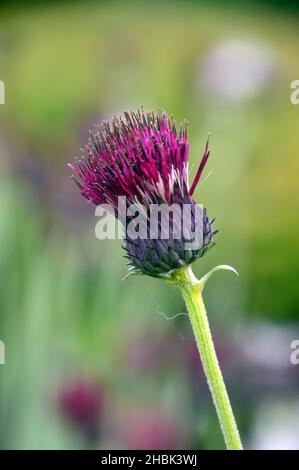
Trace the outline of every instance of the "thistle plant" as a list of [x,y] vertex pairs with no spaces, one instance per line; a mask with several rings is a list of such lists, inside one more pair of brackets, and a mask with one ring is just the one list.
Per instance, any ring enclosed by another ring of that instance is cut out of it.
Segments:
[[[214,347],[202,294],[205,284],[214,272],[221,269],[236,271],[228,265],[217,266],[199,280],[194,276],[191,266],[196,259],[201,257],[215,244],[214,237],[217,231],[212,228],[214,220],[209,219],[205,208],[197,204],[192,198],[210,154],[208,141],[193,183],[189,186],[188,159],[189,150],[186,121],[177,129],[175,121],[164,113],[145,113],[142,109],[135,112],[125,112],[123,116],[114,118],[109,122],[104,122],[92,133],[81,158],[74,163],[69,165],[73,172],[74,179],[84,197],[97,205],[105,204],[122,224],[124,228],[124,248],[129,264],[129,275],[146,275],[165,280],[179,289],[185,302],[203,366],[225,441],[227,449],[234,450],[242,449],[241,441]],[[158,212],[154,231],[148,222],[151,218],[151,209],[155,206],[171,209],[166,218]],[[135,218],[133,208],[139,212],[139,216]],[[185,207],[189,216],[186,224]]]

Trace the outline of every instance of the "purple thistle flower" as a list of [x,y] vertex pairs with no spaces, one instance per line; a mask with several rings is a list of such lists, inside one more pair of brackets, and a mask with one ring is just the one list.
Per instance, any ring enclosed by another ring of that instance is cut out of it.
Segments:
[[99,433],[100,424],[103,412],[104,396],[103,390],[99,383],[96,381],[82,377],[67,380],[59,391],[57,403],[59,410],[64,418],[77,429],[82,431],[88,438],[92,440],[97,438]]
[[[164,113],[144,113],[143,109],[136,112],[125,112],[123,117],[115,117],[109,122],[101,123],[96,133],[91,133],[82,158],[73,165],[69,165],[75,174],[74,178],[83,196],[95,204],[110,204],[126,229],[126,233],[124,247],[131,266],[130,272],[150,275],[156,277],[169,277],[173,271],[190,264],[205,253],[213,244],[212,221],[208,219],[205,208],[202,212],[201,236],[202,244],[195,249],[186,249],[185,244],[190,238],[190,233],[182,233],[180,237],[175,236],[175,229],[178,222],[183,222],[181,213],[178,220],[173,213],[168,220],[169,235],[167,239],[162,236],[163,220],[159,220],[157,237],[153,238],[149,237],[131,237],[127,230],[128,224],[132,219],[126,209],[131,205],[143,206],[146,212],[145,218],[148,219],[148,211],[153,204],[164,205],[170,207],[174,204],[182,208],[185,204],[191,207],[191,223],[189,232],[195,229],[195,214],[197,206],[192,197],[210,153],[207,142],[205,152],[193,183],[189,188],[188,167],[188,157],[189,147],[187,137],[187,125],[184,121],[177,131],[175,120]],[[126,197],[125,207],[119,206],[119,197]]]

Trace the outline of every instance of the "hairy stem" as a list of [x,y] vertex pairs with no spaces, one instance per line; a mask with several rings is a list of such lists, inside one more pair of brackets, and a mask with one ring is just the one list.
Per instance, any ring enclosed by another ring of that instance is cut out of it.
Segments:
[[190,267],[181,270],[176,273],[173,278],[173,282],[179,287],[187,307],[192,327],[205,373],[216,410],[226,445],[228,450],[242,450],[242,445],[223,378],[216,355],[202,294],[203,284],[196,279]]

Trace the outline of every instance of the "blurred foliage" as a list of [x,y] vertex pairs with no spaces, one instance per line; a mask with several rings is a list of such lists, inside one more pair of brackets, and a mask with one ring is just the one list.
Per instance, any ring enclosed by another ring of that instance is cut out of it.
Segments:
[[[72,160],[88,137],[88,129],[95,123],[127,108],[144,105],[146,109],[163,108],[180,120],[187,117],[189,123],[191,174],[195,173],[208,131],[212,130],[212,154],[208,170],[213,173],[197,192],[197,200],[205,202],[210,216],[217,216],[218,244],[194,269],[200,274],[221,263],[233,264],[241,273],[240,280],[221,273],[206,288],[206,300],[213,327],[225,338],[254,319],[291,323],[297,320],[299,297],[297,282],[299,246],[297,241],[298,161],[297,109],[289,101],[290,82],[299,76],[298,53],[299,36],[297,19],[265,7],[240,10],[223,5],[199,5],[195,2],[151,3],[56,2],[50,5],[31,4],[28,8],[4,8],[0,20],[0,77],[6,84],[6,104],[0,108],[0,149],[2,164],[0,187],[1,224],[0,228],[1,294],[0,338],[5,341],[7,365],[0,369],[0,411],[2,426],[0,440],[2,448],[76,448],[90,445],[74,432],[69,432],[56,408],[55,398],[66,377],[81,374],[95,376],[101,381],[108,400],[102,421],[111,434],[104,434],[100,446],[132,446],[136,436],[124,437],[123,424],[140,419],[145,424],[150,410],[167,414],[160,433],[179,423],[178,442],[172,445],[207,448],[222,447],[222,440],[204,384],[195,390],[187,372],[186,345],[193,345],[186,316],[168,322],[160,311],[169,316],[185,310],[178,295],[163,283],[144,278],[120,282],[126,271],[119,241],[98,242],[95,238],[93,209],[86,205],[68,178],[67,162]],[[201,73],[206,59],[216,46],[229,39],[255,41],[269,48],[274,59],[273,74],[266,88],[257,97],[238,103],[220,102],[201,84]],[[247,393],[238,391],[236,383],[238,375],[232,373],[229,382],[243,431],[247,431],[254,404],[246,405]],[[144,354],[147,341],[161,352],[153,366],[138,366],[129,356],[141,337],[137,356]],[[149,423],[158,419],[150,414]],[[177,348],[183,355],[173,354]]]

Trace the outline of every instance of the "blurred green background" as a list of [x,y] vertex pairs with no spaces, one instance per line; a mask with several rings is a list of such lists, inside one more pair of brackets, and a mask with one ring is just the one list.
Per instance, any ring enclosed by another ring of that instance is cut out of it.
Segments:
[[2,4],[0,11],[0,79],[5,83],[5,104],[0,106],[0,215],[0,339],[5,343],[6,365],[0,365],[0,446],[4,449],[80,449],[84,448],[129,449],[223,449],[223,443],[186,315],[173,316],[186,310],[177,292],[160,281],[142,277],[121,281],[127,269],[119,241],[96,240],[94,208],[83,200],[70,179],[67,164],[79,155],[93,125],[127,108],[164,109],[179,121],[185,118],[189,121],[191,176],[195,174],[209,130],[212,134],[212,155],[195,199],[204,203],[219,229],[216,247],[194,266],[200,276],[217,264],[228,263],[239,269],[239,279],[227,273],[217,273],[204,292],[218,354],[246,448],[299,448],[299,366],[290,365],[290,342],[299,338],[298,317],[298,189],[299,107],[290,104],[290,82],[299,78],[299,16],[286,2],[239,3],[182,1],[142,2],[65,1]]

